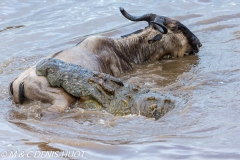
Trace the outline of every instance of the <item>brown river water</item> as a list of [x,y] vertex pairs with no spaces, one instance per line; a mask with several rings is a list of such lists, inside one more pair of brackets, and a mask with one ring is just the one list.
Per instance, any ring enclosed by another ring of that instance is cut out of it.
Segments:
[[[225,159],[240,159],[240,70],[240,0],[164,0],[160,1],[152,0],[127,1],[113,0],[86,1],[68,0],[44,0],[40,1],[24,0],[1,0],[0,5],[0,148],[0,159],[21,159],[20,151],[24,152],[24,159],[42,159],[47,157],[35,153],[41,151],[53,151],[57,152],[76,151],[75,157],[71,155],[61,157],[53,156],[48,159],[120,159]],[[165,94],[171,94],[177,97],[176,108],[157,121],[137,115],[131,115],[123,117],[114,117],[104,112],[96,111],[85,111],[77,107],[65,113],[39,120],[36,116],[36,108],[48,106],[40,102],[27,102],[22,105],[14,104],[8,93],[8,84],[12,79],[47,55],[73,46],[87,36],[97,34],[115,37],[132,32],[146,26],[146,22],[134,23],[124,18],[119,11],[118,6],[121,6],[134,15],[139,15],[151,12],[179,20],[195,33],[201,41],[203,46],[198,54],[176,59],[164,59],[159,61],[138,66],[132,71],[121,76],[124,81],[160,91]],[[15,157],[9,155],[11,151],[18,151]],[[30,157],[25,156],[31,151]],[[81,156],[77,155],[81,152]]]

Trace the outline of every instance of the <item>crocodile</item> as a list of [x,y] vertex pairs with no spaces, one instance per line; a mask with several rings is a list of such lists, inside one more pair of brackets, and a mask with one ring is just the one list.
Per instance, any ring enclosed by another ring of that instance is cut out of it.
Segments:
[[36,74],[39,76],[45,76],[52,87],[61,87],[68,93],[83,100],[83,109],[95,109],[104,110],[113,115],[118,116],[123,116],[131,114],[135,114],[145,116],[157,120],[163,116],[174,108],[175,108],[175,101],[172,95],[163,95],[159,92],[151,90],[152,89],[142,88],[137,85],[125,83],[118,78],[112,76],[107,74],[89,70],[78,65],[67,63],[55,58],[50,58],[40,61],[36,66]]

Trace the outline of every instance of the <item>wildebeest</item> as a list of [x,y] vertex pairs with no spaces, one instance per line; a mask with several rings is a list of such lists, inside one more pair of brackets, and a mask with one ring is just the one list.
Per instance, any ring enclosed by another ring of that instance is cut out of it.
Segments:
[[[132,69],[132,63],[139,64],[145,63],[147,61],[152,61],[157,60],[166,55],[170,55],[173,57],[182,57],[189,54],[198,52],[201,44],[198,38],[186,27],[178,21],[165,17],[154,14],[147,14],[140,16],[134,16],[129,14],[122,8],[120,8],[121,13],[128,19],[134,21],[144,21],[148,22],[148,26],[145,29],[139,30],[123,37],[115,39],[109,37],[99,36],[92,36],[88,37],[80,43],[73,47],[51,55],[45,58],[56,58],[66,62],[76,64],[88,69],[109,74],[115,76],[119,75]],[[48,110],[55,111],[64,111],[69,106],[76,101],[76,98],[70,95],[60,88],[55,88],[51,87],[45,77],[37,76],[35,72],[35,65],[21,74],[9,84],[9,90],[10,94],[15,102],[16,103],[23,103],[25,98],[32,100],[39,100],[47,102],[52,105]]]

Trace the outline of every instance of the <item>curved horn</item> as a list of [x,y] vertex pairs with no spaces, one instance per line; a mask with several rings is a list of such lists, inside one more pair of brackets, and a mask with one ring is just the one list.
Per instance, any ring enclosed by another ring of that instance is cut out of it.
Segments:
[[156,16],[155,14],[145,14],[141,16],[135,16],[131,15],[125,11],[122,7],[118,8],[120,9],[120,11],[124,17],[132,21],[145,21],[149,22],[154,20]]
[[167,27],[163,24],[158,22],[152,21],[149,22],[152,23],[156,24],[157,29],[161,32],[161,33],[166,34],[168,31]]

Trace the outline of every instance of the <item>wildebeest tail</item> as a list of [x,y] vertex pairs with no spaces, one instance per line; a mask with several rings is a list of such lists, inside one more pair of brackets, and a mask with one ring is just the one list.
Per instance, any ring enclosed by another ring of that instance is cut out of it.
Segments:
[[19,88],[19,92],[18,97],[20,105],[21,104],[23,104],[25,96],[24,98],[24,82],[22,82],[21,84],[20,82]]

